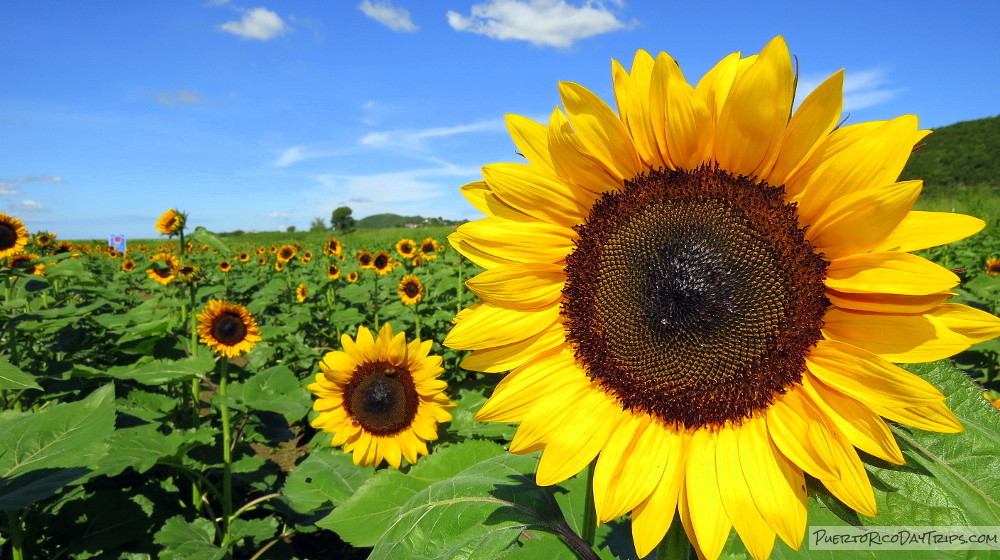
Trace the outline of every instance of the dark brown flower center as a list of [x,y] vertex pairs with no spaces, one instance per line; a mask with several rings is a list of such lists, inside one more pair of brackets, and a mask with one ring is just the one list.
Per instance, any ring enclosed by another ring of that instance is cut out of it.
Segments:
[[17,230],[8,223],[4,222],[0,222],[0,250],[10,249],[16,245],[18,240]]
[[228,346],[232,346],[244,341],[247,335],[247,326],[240,314],[232,311],[224,311],[217,316],[212,323],[212,327],[211,331],[214,338],[219,342]]
[[374,264],[373,262],[375,268],[381,270],[385,269],[389,263],[389,257],[384,254],[377,254],[374,259]]
[[577,357],[593,377],[627,409],[646,412],[668,424],[696,428],[741,421],[772,403],[774,397],[801,379],[805,355],[821,336],[822,317],[828,304],[824,283],[827,262],[818,256],[798,226],[795,205],[783,201],[783,189],[707,166],[693,171],[652,171],[626,183],[621,191],[606,193],[592,208],[586,223],[576,227],[579,237],[575,250],[567,257],[564,317]]
[[411,299],[415,297],[420,294],[420,286],[417,282],[413,281],[409,281],[404,284],[403,290],[406,295]]
[[392,436],[410,427],[416,415],[420,403],[410,371],[403,366],[396,366],[384,361],[362,363],[355,371],[351,380],[344,389],[344,401],[348,414],[369,433],[379,436]]

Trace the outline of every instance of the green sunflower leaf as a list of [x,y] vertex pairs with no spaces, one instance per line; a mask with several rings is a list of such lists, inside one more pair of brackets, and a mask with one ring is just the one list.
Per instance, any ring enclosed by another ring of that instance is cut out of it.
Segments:
[[211,372],[214,368],[215,361],[213,356],[206,353],[198,356],[194,356],[177,360],[157,360],[137,362],[129,365],[112,367],[106,370],[105,375],[119,379],[133,380],[144,385],[157,386],[170,382],[187,379]]
[[80,401],[50,406],[37,412],[25,413],[8,412],[0,415],[0,421],[4,428],[0,435],[0,476],[0,510],[8,511],[19,509],[52,495],[61,488],[87,475],[108,450],[107,441],[113,430],[115,414],[113,386],[109,384],[98,389]]
[[201,226],[197,226],[192,234],[186,240],[197,245],[205,244],[222,254],[229,254],[232,252],[226,243],[220,239],[217,235],[209,231],[205,228]]
[[40,389],[42,388],[35,381],[35,377],[23,371],[17,367],[11,364],[6,356],[0,356],[0,390]]
[[309,513],[323,509],[328,509],[340,504],[354,495],[362,484],[374,475],[374,468],[354,465],[351,455],[338,448],[324,447],[311,452],[307,458],[294,468],[286,481],[281,493],[288,499],[295,510],[301,513]]
[[283,365],[277,365],[259,372],[244,382],[232,383],[226,395],[250,409],[281,413],[290,421],[302,419],[311,407],[310,393],[301,388],[301,382],[289,368]]
[[460,444],[433,450],[431,454],[423,458],[406,474],[393,469],[384,469],[368,480],[348,499],[327,516],[317,522],[318,526],[335,531],[341,538],[355,546],[364,547],[375,545],[379,538],[394,522],[399,516],[400,510],[415,495],[438,482],[447,483],[451,477],[480,462],[504,453],[501,447],[491,442],[481,441],[467,441]]
[[199,518],[191,522],[185,521],[183,517],[179,515],[169,519],[154,537],[154,542],[163,547],[158,557],[162,560],[220,560],[226,552],[214,544],[216,529],[213,523],[209,519]]

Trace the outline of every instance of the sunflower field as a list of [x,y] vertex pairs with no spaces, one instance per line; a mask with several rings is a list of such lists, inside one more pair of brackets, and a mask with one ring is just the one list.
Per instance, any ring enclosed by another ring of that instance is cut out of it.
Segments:
[[[910,212],[919,185],[896,183],[886,193],[867,188],[817,204],[820,187],[802,178],[794,206],[783,190],[757,182],[720,124],[710,166],[689,131],[635,127],[652,82],[706,110],[698,89],[678,86],[668,58],[639,53],[630,73],[615,67],[623,118],[576,84],[561,85],[567,118],[557,111],[548,127],[513,115],[507,122],[528,164],[494,164],[462,193],[489,217],[457,228],[328,235],[216,236],[173,208],[149,226],[162,236],[118,251],[102,244],[64,241],[0,213],[0,269],[5,293],[0,321],[0,549],[7,558],[20,559],[412,559],[871,558],[871,548],[832,547],[822,536],[879,527],[921,536],[912,550],[878,551],[878,558],[990,558],[1000,522],[1000,330],[1000,231],[994,223],[933,210]],[[828,85],[806,110],[815,111],[818,174],[839,165],[855,169],[903,161],[920,133],[905,119],[834,136],[839,107]],[[768,80],[792,76],[787,51],[779,37],[752,61],[730,60],[730,81],[762,69],[729,95],[766,98]],[[809,152],[788,141],[793,156],[772,153],[768,172],[792,189]],[[875,231],[892,211],[896,221],[865,246],[854,238],[858,222]],[[934,532],[953,544],[948,530],[983,547],[928,548]],[[631,175],[603,194],[579,186],[611,178],[612,171]],[[658,135],[678,134],[672,158],[654,152]],[[850,197],[861,222],[825,213]],[[778,138],[786,134],[790,97],[774,113]],[[860,144],[849,160],[835,159],[849,139]],[[797,224],[810,210],[822,237]],[[768,360],[741,362],[757,344]],[[878,157],[868,158],[867,134],[877,136]],[[722,108],[727,97],[709,87],[710,98]],[[743,114],[719,110],[720,122]],[[655,321],[635,320],[653,308]],[[719,246],[733,259],[716,259]]]

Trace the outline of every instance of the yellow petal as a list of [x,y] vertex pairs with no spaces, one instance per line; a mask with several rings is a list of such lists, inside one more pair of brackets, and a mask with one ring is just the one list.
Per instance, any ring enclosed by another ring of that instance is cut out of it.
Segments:
[[916,363],[933,361],[949,357],[968,348],[971,343],[967,337],[952,331],[939,321],[933,320],[931,313],[904,315],[854,311],[832,307],[826,312],[822,331],[825,337],[864,349],[889,361],[899,363]]
[[[598,463],[603,469],[600,480],[595,467],[595,489],[599,480],[605,486],[599,518],[599,522],[607,521],[623,515],[647,499],[659,483],[661,475],[670,458],[669,451],[674,448],[678,437],[675,431],[664,427],[655,419],[642,415],[641,421],[636,428],[631,445],[626,449],[617,461]],[[615,464],[614,474],[608,474],[605,465]]]
[[805,482],[802,470],[785,458],[770,439],[764,418],[752,418],[745,421],[743,428],[738,433],[738,445],[740,461],[746,481],[758,511],[771,529],[790,547],[798,549],[805,531],[807,514]]
[[[787,46],[779,35],[766,45],[752,65],[735,79],[718,120],[714,150],[715,158],[722,168],[734,173],[753,177],[767,175],[773,166],[779,152],[791,111],[794,89],[794,75]],[[769,100],[762,104],[761,99]]]
[[491,192],[485,181],[480,180],[469,183],[460,187],[460,192],[472,206],[487,215],[491,215],[485,200],[485,195]]
[[893,436],[881,418],[862,403],[824,385],[808,373],[803,374],[802,384],[806,393],[812,400],[836,426],[852,445],[872,455],[895,464],[904,464],[905,460]]
[[901,314],[917,314],[925,312],[941,304],[955,294],[951,292],[946,292],[917,296],[877,293],[845,293],[830,289],[826,289],[826,295],[832,305],[843,308],[859,311],[871,311],[880,313]]
[[840,118],[843,101],[843,70],[834,74],[808,95],[793,115],[787,127],[781,149],[773,169],[765,179],[773,185],[783,185],[791,174],[799,168],[815,151],[821,142],[833,129]]
[[575,232],[564,227],[541,222],[519,222],[496,217],[489,217],[461,225],[458,229],[462,241],[490,255],[514,262],[531,262],[554,263],[562,261],[574,247]]
[[593,480],[594,502],[598,522],[603,523],[621,515],[614,501],[618,484],[623,482],[626,484],[631,481],[621,481],[620,474],[628,460],[629,455],[635,447],[639,435],[649,421],[648,416],[625,412],[618,417],[604,447],[601,451],[595,466]]
[[807,215],[804,210],[799,213],[800,224],[810,224],[805,235],[828,260],[836,259],[855,254],[867,252],[884,240],[904,217],[913,205],[921,191],[922,181],[905,181],[886,187],[856,191],[833,201],[816,216]]
[[479,266],[487,269],[506,264],[511,264],[515,261],[494,256],[484,251],[465,242],[460,233],[454,232],[446,238],[452,246],[458,252]]
[[474,293],[485,301],[501,306],[523,309],[536,308],[550,304],[561,298],[561,291],[566,279],[563,267],[557,265],[534,263],[524,263],[497,267],[479,274],[466,282],[467,287]]
[[464,369],[489,373],[499,373],[511,370],[522,365],[528,360],[535,356],[543,354],[566,343],[564,327],[561,323],[556,323],[536,334],[521,341],[499,346],[477,349],[463,359],[460,365]]
[[957,433],[964,430],[960,421],[948,407],[944,401],[921,406],[901,407],[888,407],[873,403],[869,405],[874,412],[887,419],[923,430],[944,433]]
[[[667,83],[674,81],[685,81],[677,62],[666,53],[660,52],[655,60],[652,68],[648,95],[649,111],[653,134],[659,158],[667,168],[674,168],[670,155],[671,149],[670,142],[667,137],[668,122],[673,117],[668,113],[667,98]],[[711,130],[705,130],[705,136],[711,137]]]
[[508,309],[484,303],[455,326],[446,337],[444,344],[450,348],[458,350],[466,350],[489,347],[494,347],[521,341],[541,332],[557,322],[560,316],[560,307],[557,302],[546,307],[529,310]]
[[562,389],[537,398],[537,405],[531,409],[517,430],[509,448],[510,452],[516,454],[523,454],[532,452],[554,440],[552,435],[564,421],[564,419],[572,413],[580,399],[591,392],[587,379],[584,375],[582,380],[576,379],[572,376],[567,375],[560,378],[567,381]]
[[557,109],[552,112],[548,128],[548,143],[556,173],[577,185],[598,194],[621,187],[622,180],[609,170],[599,160],[588,153],[561,111]]
[[559,483],[583,470],[598,454],[604,446],[619,415],[624,412],[606,395],[597,382],[588,380],[590,384],[590,390],[583,393],[577,403],[555,429],[546,444],[537,469],[536,480],[539,485],[546,486]]
[[718,558],[727,539],[732,525],[723,505],[719,490],[716,463],[717,434],[702,428],[692,434],[688,447],[687,467],[685,480],[691,526],[697,537],[697,542],[701,551],[708,560],[714,560]]
[[503,163],[495,163],[483,167],[482,172],[487,183],[494,194],[507,204],[539,220],[568,227],[584,222],[596,197],[594,193],[568,184],[562,179],[554,174],[525,164]]
[[728,516],[731,520],[734,528],[753,558],[757,560],[764,560],[769,557],[774,544],[775,533],[767,524],[757,509],[740,462],[737,432],[742,428],[723,428],[718,433],[718,445],[716,451],[716,467],[719,493]]
[[948,290],[957,285],[960,280],[956,275],[947,269],[922,257],[908,253],[887,251],[853,255],[833,260],[827,270],[826,285],[834,290],[851,293],[880,293],[906,295],[929,295]]
[[839,461],[833,454],[840,448],[831,446],[829,441],[833,436],[826,419],[809,400],[803,397],[801,388],[795,388],[776,398],[766,412],[766,423],[769,435],[781,454],[800,468],[819,479],[839,479]]
[[663,538],[670,526],[676,510],[680,492],[684,484],[684,475],[685,471],[683,459],[685,456],[686,436],[678,433],[667,450],[668,458],[659,482],[649,497],[635,508],[632,513],[632,527],[633,541],[638,557],[642,558],[649,554]]
[[866,470],[853,447],[838,431],[836,439],[830,443],[842,445],[844,451],[841,456],[848,460],[840,466],[841,478],[833,480],[820,480],[828,490],[843,503],[866,516],[873,517],[877,515],[877,507],[873,491]]
[[938,389],[923,379],[871,353],[851,345],[831,340],[820,340],[805,359],[810,372],[826,385],[866,403],[874,402],[891,407],[924,405],[942,401],[945,397]]
[[[556,353],[543,355],[533,359],[506,376],[497,384],[491,396],[475,416],[476,421],[499,421],[508,422],[521,421],[535,404],[539,398],[561,389],[560,381],[566,376],[573,376],[577,368],[571,351],[566,350]],[[580,371],[579,376],[587,377]]]
[[981,219],[966,215],[943,212],[910,211],[897,226],[880,244],[872,249],[877,251],[888,250],[907,252],[919,250],[946,244],[968,237],[982,230],[986,223]]
[[615,97],[622,120],[628,129],[640,157],[646,165],[655,168],[665,167],[665,163],[660,154],[656,141],[653,122],[650,116],[650,101],[649,94],[654,63],[652,56],[644,50],[640,50],[635,53],[630,73],[626,71],[617,61],[613,61],[612,69]]
[[704,102],[713,116],[713,122],[717,122],[733,84],[741,61],[739,52],[735,52],[723,58],[703,76],[696,86],[695,91]]
[[695,89],[680,77],[666,80],[665,91],[666,114],[669,115],[665,123],[665,135],[672,167],[679,169],[694,169],[711,158],[711,145],[712,115],[702,99],[695,94]]
[[630,134],[613,110],[598,97],[587,89],[573,82],[559,82],[559,88],[561,99],[569,121],[579,140],[585,149],[617,177],[623,180],[636,177],[643,169]]
[[981,310],[966,305],[951,303],[945,303],[929,311],[926,315],[930,317],[938,324],[942,325],[949,330],[966,338],[969,345],[990,340],[1000,335],[1000,318]]
[[505,119],[508,131],[519,152],[531,165],[554,174],[554,168],[548,148],[548,133],[545,125],[523,116],[512,114],[506,114]]

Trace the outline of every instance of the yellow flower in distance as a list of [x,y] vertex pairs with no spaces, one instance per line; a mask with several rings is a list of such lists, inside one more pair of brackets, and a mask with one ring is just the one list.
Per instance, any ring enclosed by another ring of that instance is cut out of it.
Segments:
[[308,287],[304,284],[298,284],[297,288],[296,286],[295,297],[299,303],[305,302],[308,296]]
[[0,259],[4,259],[10,256],[21,252],[30,240],[30,236],[22,221],[14,217],[0,212]]
[[994,258],[988,258],[985,263],[985,270],[986,274],[994,276],[996,275],[1000,275],[1000,259]]
[[371,253],[365,250],[357,252],[356,256],[358,260],[359,266],[363,269],[369,269],[373,268],[373,261],[374,259]]
[[594,500],[600,523],[630,513],[637,555],[647,556],[664,536],[676,511],[699,555],[715,560],[733,527],[755,559],[768,557],[776,535],[794,549],[800,546],[807,522],[804,472],[816,478],[837,498],[863,515],[876,516],[875,496],[856,449],[897,465],[905,459],[883,418],[925,430],[953,433],[962,429],[935,386],[893,364],[938,361],[1000,334],[1000,321],[985,312],[946,301],[959,278],[911,251],[949,243],[979,231],[985,223],[967,215],[911,210],[923,183],[896,180],[915,143],[925,136],[913,115],[841,127],[843,73],[835,73],[793,110],[795,72],[785,40],[778,36],[754,56],[728,55],[695,84],[690,84],[670,55],[638,52],[629,71],[615,61],[612,72],[617,112],[580,84],[559,83],[563,108],[554,110],[547,125],[509,114],[507,127],[526,163],[499,163],[483,166],[483,180],[463,186],[463,195],[488,217],[462,225],[448,239],[458,251],[486,270],[466,283],[481,300],[455,324],[444,344],[456,350],[473,350],[462,367],[482,372],[509,372],[477,415],[478,420],[521,423],[509,449],[518,454],[542,450],[536,482],[550,486],[577,474],[595,459]]
[[152,268],[147,269],[147,276],[151,279],[163,285],[168,285],[173,281],[180,265],[179,261],[176,256],[171,253],[162,252],[149,258],[152,263]]
[[332,446],[344,446],[344,452],[353,453],[354,464],[379,466],[383,461],[398,469],[404,456],[412,465],[422,455],[428,455],[427,441],[437,439],[437,424],[452,420],[448,410],[454,406],[445,393],[447,382],[437,378],[443,370],[441,356],[429,355],[433,341],[417,339],[407,342],[404,333],[394,334],[390,323],[385,323],[375,339],[366,327],[359,326],[356,340],[345,334],[341,339],[343,351],[328,352],[323,358],[315,382],[307,387],[317,398],[312,407],[320,414],[310,423],[314,427],[334,434]]
[[202,312],[196,316],[198,321],[197,330],[201,341],[223,356],[231,358],[250,351],[261,338],[259,329],[255,320],[246,308],[241,305],[219,300],[210,300]]
[[346,278],[348,282],[353,283],[357,282],[359,279],[360,275],[358,271],[352,271],[348,273]]
[[383,276],[392,271],[396,263],[393,262],[389,251],[378,251],[374,256],[372,260],[372,267],[379,276]]
[[327,279],[333,281],[331,280],[336,280],[341,277],[341,272],[340,268],[333,264],[329,264],[327,267]]
[[296,253],[296,248],[291,245],[282,245],[276,253],[277,259],[281,262],[287,263],[291,261],[295,257]]
[[155,229],[162,234],[171,236],[179,234],[185,227],[187,215],[171,208],[164,212],[158,219],[155,225]]
[[397,253],[404,259],[411,259],[417,254],[419,250],[414,240],[406,238],[403,238],[398,241],[395,246]]
[[426,260],[434,260],[439,256],[435,253],[441,252],[444,248],[438,241],[428,237],[421,242],[419,249],[420,254],[423,255]]
[[424,288],[419,278],[413,275],[408,275],[403,277],[397,287],[398,296],[404,305],[414,305],[420,302],[424,293]]
[[323,250],[326,255],[331,257],[334,256],[342,256],[343,252],[343,247],[341,242],[338,239],[330,237],[324,245]]

